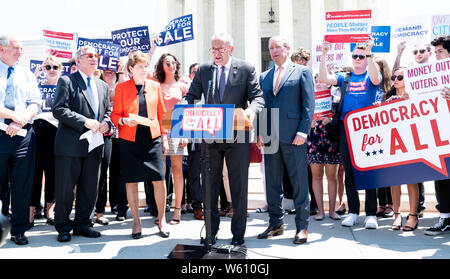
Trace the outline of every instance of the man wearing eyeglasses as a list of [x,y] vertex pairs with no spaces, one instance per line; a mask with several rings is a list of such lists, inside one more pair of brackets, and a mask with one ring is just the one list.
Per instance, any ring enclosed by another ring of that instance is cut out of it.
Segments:
[[[382,80],[382,77],[378,67],[374,61],[371,51],[373,45],[373,38],[372,37],[363,45],[356,46],[352,54],[352,61],[354,70],[349,77],[345,74],[338,73],[334,76],[329,76],[325,64],[326,58],[326,54],[330,48],[329,43],[324,41],[319,73],[320,81],[329,85],[338,85],[343,93],[343,88],[346,83],[348,84],[343,98],[342,109],[340,113],[339,130],[339,148],[343,158],[343,162],[345,173],[345,185],[349,209],[349,214],[341,223],[343,226],[350,227],[357,224],[360,207],[360,203],[352,168],[351,158],[349,153],[346,135],[343,121],[347,113],[354,110],[370,106],[375,102],[378,87]],[[377,200],[376,189],[366,190],[365,207],[366,216],[365,223],[365,228],[370,229],[375,229],[378,227],[376,215],[377,205]]]
[[[257,114],[263,109],[264,102],[254,67],[246,62],[232,56],[234,48],[232,37],[228,34],[222,33],[212,36],[210,51],[213,61],[200,66],[192,82],[188,93],[184,96],[182,103],[192,104],[203,95],[209,104],[234,104],[235,108],[243,108],[251,124],[254,120]],[[224,157],[228,168],[229,180],[233,211],[234,212],[231,223],[231,229],[233,236],[231,245],[243,245],[246,226],[248,186],[248,172],[250,161],[250,144],[248,139],[249,133],[245,131],[245,142],[238,138],[232,143],[212,143],[206,145],[210,153],[211,171],[210,175],[211,187],[211,223],[212,241],[214,245],[219,228],[220,218],[218,208],[218,200],[222,176]],[[216,90],[208,99],[206,95],[208,91],[208,84],[212,78],[213,67],[218,67],[217,72]]]
[[41,100],[40,92],[34,75],[28,70],[17,65],[22,55],[22,43],[16,37],[5,35],[0,35],[0,154],[0,193],[4,193],[10,183],[12,212],[11,221],[11,240],[18,245],[25,245],[29,242],[24,232],[29,228],[29,208],[32,191],[34,166],[34,153],[35,135],[32,125],[32,119],[37,114]]
[[[420,64],[424,63],[428,63],[431,57],[432,57],[432,53],[430,44],[415,44],[414,47],[412,51],[412,55],[414,56],[415,63]],[[403,52],[406,47],[406,42],[402,42],[398,44],[397,49],[397,55],[396,59],[394,63],[393,69],[396,69],[402,64],[400,63]]]
[[[105,82],[94,76],[98,63],[98,55],[93,47],[85,46],[78,49],[75,56],[78,71],[68,76],[62,76],[58,82],[52,109],[54,117],[59,120],[59,124],[55,139],[55,196],[56,200],[55,215],[55,227],[59,234],[57,240],[61,242],[66,242],[71,240],[70,232],[73,228],[73,234],[92,238],[100,237],[100,233],[89,228],[91,214],[96,202],[101,160],[103,152],[103,144],[88,153],[88,143],[86,139],[80,140],[80,136],[89,130],[95,133],[109,133],[112,126],[110,119],[110,102],[108,86]],[[75,184],[77,185],[75,218],[72,222],[69,217],[71,212],[74,198],[73,191]]]

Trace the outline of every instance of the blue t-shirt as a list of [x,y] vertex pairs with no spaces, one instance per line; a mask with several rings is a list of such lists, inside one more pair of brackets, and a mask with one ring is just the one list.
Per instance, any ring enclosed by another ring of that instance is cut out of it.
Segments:
[[[378,87],[380,86],[375,86],[370,80],[367,70],[364,74],[357,75],[353,73],[349,80],[348,86],[346,90],[342,107],[341,120],[343,120],[348,112],[358,109],[370,106],[375,102],[377,95]],[[342,88],[346,77],[346,73],[336,73],[337,85]],[[380,85],[382,77],[379,73]]]

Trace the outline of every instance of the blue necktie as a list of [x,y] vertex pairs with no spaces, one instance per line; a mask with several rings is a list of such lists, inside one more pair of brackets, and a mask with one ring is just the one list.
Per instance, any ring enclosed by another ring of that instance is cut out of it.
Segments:
[[14,68],[13,67],[9,67],[7,71],[7,84],[5,92],[5,98],[4,103],[5,107],[11,110],[15,110],[14,93],[13,91],[14,87],[13,82],[13,78],[10,79],[10,77],[13,73],[14,72]]
[[98,109],[99,105],[98,102],[98,98],[95,96],[90,83],[91,79],[91,77],[87,77],[87,87],[91,101],[93,108],[94,113],[95,115],[95,119],[98,120]]
[[219,91],[220,101],[222,102],[223,97],[225,89],[225,66],[222,66],[221,69],[221,73],[219,81]]

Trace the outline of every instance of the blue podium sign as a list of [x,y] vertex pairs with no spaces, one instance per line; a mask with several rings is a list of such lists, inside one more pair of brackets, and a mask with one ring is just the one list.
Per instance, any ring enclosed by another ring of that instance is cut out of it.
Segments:
[[234,105],[228,104],[224,104],[222,105],[175,105],[172,115],[172,123],[170,137],[175,138],[206,139],[233,139],[234,117]]

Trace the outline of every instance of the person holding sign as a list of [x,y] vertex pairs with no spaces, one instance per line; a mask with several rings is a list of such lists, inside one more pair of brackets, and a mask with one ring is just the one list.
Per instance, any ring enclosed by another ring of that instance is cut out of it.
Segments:
[[58,122],[53,116],[51,112],[51,108],[54,96],[54,90],[62,71],[62,64],[58,58],[54,56],[50,56],[46,58],[41,66],[45,73],[46,79],[42,84],[38,84],[41,90],[43,104],[42,108],[42,112],[38,114],[36,119],[33,124],[36,135],[35,167],[33,189],[30,207],[30,223],[34,224],[34,215],[36,210],[40,205],[43,177],[45,173],[45,208],[44,212],[48,224],[54,225],[55,188],[55,166],[54,143],[57,130]]
[[[417,206],[419,198],[419,189],[417,183],[412,184],[407,184],[410,208],[406,223],[403,227],[403,231],[411,231],[415,230],[418,226],[418,221]],[[384,98],[385,101],[388,102],[398,99],[409,99],[408,95],[405,91],[404,73],[404,69],[401,67],[394,70],[391,79],[393,81],[393,85],[390,91],[387,92]],[[391,189],[392,198],[394,213],[394,222],[391,228],[394,230],[400,230],[402,227],[402,218],[400,210],[401,202],[401,186],[392,186]]]
[[137,50],[129,58],[126,68],[132,75],[131,79],[116,86],[113,110],[111,117],[114,124],[119,130],[120,146],[120,171],[126,184],[127,198],[133,219],[132,238],[137,239],[142,238],[142,227],[139,216],[138,182],[147,181],[153,181],[155,198],[158,209],[158,220],[159,236],[165,238],[169,237],[169,232],[165,230],[165,212],[166,190],[164,183],[164,166],[161,137],[163,133],[162,120],[165,111],[161,89],[159,84],[147,79],[149,62],[148,56]]
[[[180,63],[174,55],[167,53],[160,57],[156,65],[156,77],[160,84],[164,102],[165,110],[172,111],[175,105],[179,103],[188,90],[188,87],[183,83],[179,81],[180,77]],[[170,222],[171,225],[179,224],[181,219],[181,206],[184,189],[184,181],[182,165],[183,156],[188,155],[186,146],[188,142],[184,139],[172,139],[169,135],[165,134],[162,136],[164,148],[164,156],[170,156],[171,167],[173,175],[175,199],[175,207],[173,216]]]
[[33,118],[38,112],[42,102],[40,92],[34,75],[29,70],[17,65],[23,53],[23,43],[13,36],[5,35],[0,35],[0,122],[1,126],[0,135],[0,193],[4,193],[8,188],[8,181],[10,186],[12,211],[11,222],[11,240],[18,245],[28,245],[28,239],[25,235],[25,231],[29,228],[29,211],[30,201],[33,184],[35,134],[32,126]]
[[[61,76],[57,84],[55,97],[52,108],[53,116],[60,121],[55,139],[55,227],[59,234],[57,238],[58,242],[67,242],[71,240],[70,232],[73,228],[73,234],[91,238],[100,238],[101,233],[90,228],[91,221],[90,216],[93,211],[97,197],[100,168],[103,152],[103,144],[90,151],[88,141],[79,139],[88,132],[94,135],[98,133],[109,133],[111,129],[109,91],[107,84],[93,76],[98,64],[98,55],[92,46],[83,46],[78,49],[75,55],[78,71],[68,76]],[[74,200],[74,188],[76,184],[76,193],[75,218],[72,222],[70,218]]]
[[[320,81],[329,85],[338,85],[343,93],[341,97],[342,106],[341,106],[339,126],[339,149],[343,157],[343,161],[345,172],[345,185],[349,209],[349,215],[343,220],[342,225],[350,227],[356,224],[360,209],[360,204],[353,173],[351,158],[349,152],[344,124],[343,120],[350,111],[370,106],[375,102],[378,88],[382,80],[382,77],[372,55],[371,50],[374,44],[372,36],[364,45],[360,45],[356,46],[352,54],[352,59],[354,71],[348,75],[336,74],[336,76],[329,76],[326,69],[325,58],[329,49],[329,43],[325,41],[322,47],[322,55],[319,72]],[[376,215],[377,205],[377,196],[376,189],[366,190],[365,208],[366,214],[365,227],[369,229],[376,229],[378,226]]]
[[[440,215],[439,221],[434,225],[425,231],[425,235],[435,236],[441,234],[450,232],[450,179],[435,181],[436,194],[438,195],[438,199]],[[434,39],[431,43],[435,48],[436,59],[441,60],[450,58],[450,36],[441,36],[441,37]],[[442,93],[443,98],[450,102],[450,88],[446,86]]]

